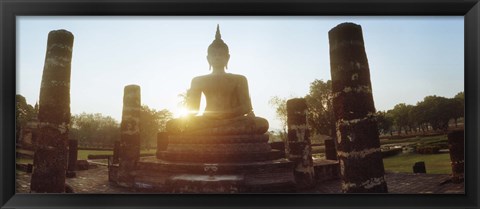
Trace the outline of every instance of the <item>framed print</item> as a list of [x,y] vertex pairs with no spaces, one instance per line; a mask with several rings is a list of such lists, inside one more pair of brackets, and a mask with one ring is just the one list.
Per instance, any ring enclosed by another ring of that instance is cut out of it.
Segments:
[[132,2],[124,1],[93,2],[81,1],[0,1],[2,42],[1,71],[1,204],[1,208],[38,208],[42,207],[93,208],[137,207],[144,208],[333,208],[431,208],[435,207],[478,208],[478,94],[479,6],[477,0],[458,2],[454,0],[409,2],[401,1],[379,2],[281,1],[231,1],[227,2],[157,1]]

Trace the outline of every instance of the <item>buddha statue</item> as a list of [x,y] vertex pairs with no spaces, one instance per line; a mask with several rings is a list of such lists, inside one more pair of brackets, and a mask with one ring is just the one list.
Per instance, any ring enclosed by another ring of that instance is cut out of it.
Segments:
[[[187,116],[171,120],[167,124],[166,129],[169,134],[189,134],[212,135],[263,134],[268,130],[268,122],[265,118],[256,117],[253,112],[252,106],[249,94],[248,83],[245,76],[225,72],[230,56],[228,47],[222,39],[218,24],[215,39],[208,48],[207,60],[212,71],[210,74],[196,77],[192,79],[190,88],[187,92],[187,97],[186,106],[189,112]],[[205,96],[206,100],[206,107],[203,115],[197,115],[199,110],[201,97],[202,92]]]

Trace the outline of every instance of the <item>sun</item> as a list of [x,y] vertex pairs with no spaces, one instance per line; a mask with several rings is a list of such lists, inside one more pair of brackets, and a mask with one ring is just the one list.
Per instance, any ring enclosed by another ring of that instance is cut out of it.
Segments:
[[180,118],[188,115],[189,112],[187,108],[185,107],[180,107],[176,109],[177,110],[173,112],[175,113],[173,114],[175,118]]

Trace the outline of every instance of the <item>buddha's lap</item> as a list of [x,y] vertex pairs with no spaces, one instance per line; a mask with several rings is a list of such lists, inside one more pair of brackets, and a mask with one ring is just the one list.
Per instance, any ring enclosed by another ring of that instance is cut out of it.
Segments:
[[222,119],[224,120],[207,118],[207,117],[198,116],[191,118],[181,118],[173,119],[167,122],[167,132],[172,133],[193,133],[197,132],[200,133],[217,134],[215,133],[224,134],[260,134],[265,133],[268,129],[268,122],[266,119],[259,117],[254,117],[246,116],[240,117],[233,119]]

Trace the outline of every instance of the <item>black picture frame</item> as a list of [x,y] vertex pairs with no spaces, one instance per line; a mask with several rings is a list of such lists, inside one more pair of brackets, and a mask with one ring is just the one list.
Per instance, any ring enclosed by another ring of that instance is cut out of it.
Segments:
[[[103,1],[81,0],[62,1],[58,0],[0,0],[0,36],[1,42],[0,99],[0,208],[165,208],[339,208],[420,208],[424,209],[440,207],[452,209],[459,208],[478,208],[479,186],[478,178],[479,170],[479,115],[479,88],[480,10],[479,0],[335,0],[233,0],[229,1],[215,0],[198,1],[192,0],[144,0],[140,1],[128,0],[109,0]],[[15,125],[15,56],[16,22],[15,17],[19,15],[142,15],[257,15],[261,16],[272,15],[432,15],[459,15],[465,17],[465,96],[466,106],[465,123],[466,173],[465,194],[451,195],[405,195],[389,194],[385,195],[369,194],[257,194],[211,195],[206,194],[190,195],[167,194],[163,195],[145,194],[73,194],[15,194]]]

